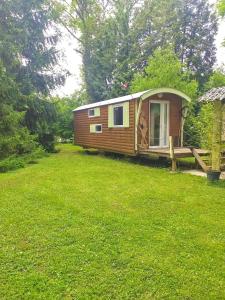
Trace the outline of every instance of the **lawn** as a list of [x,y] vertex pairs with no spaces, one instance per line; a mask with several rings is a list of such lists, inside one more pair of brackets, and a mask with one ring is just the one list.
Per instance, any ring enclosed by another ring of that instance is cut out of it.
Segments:
[[208,184],[206,179],[182,174],[172,174],[166,169],[159,169],[109,157],[87,154],[78,147],[69,145],[61,147],[61,152],[40,160],[39,163],[10,173],[0,175],[0,299],[225,299],[225,183]]

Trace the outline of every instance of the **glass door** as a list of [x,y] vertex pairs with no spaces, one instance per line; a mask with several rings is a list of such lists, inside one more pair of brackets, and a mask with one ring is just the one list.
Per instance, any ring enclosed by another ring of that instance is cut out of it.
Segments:
[[169,131],[169,103],[164,101],[150,101],[150,147],[168,147]]

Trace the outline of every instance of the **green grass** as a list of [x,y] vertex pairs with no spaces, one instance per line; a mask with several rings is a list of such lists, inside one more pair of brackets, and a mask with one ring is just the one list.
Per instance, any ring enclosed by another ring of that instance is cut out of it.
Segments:
[[225,183],[209,184],[205,179],[183,174],[172,174],[166,169],[153,168],[107,157],[87,154],[77,147],[68,145],[62,146],[61,152],[41,160],[38,164],[5,174],[0,175],[0,299],[225,299]]

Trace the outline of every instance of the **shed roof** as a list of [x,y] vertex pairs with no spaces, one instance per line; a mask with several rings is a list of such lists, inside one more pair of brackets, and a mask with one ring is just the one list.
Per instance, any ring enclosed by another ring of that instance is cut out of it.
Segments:
[[153,95],[161,93],[170,93],[175,94],[179,96],[189,102],[192,100],[186,95],[184,93],[174,89],[168,88],[158,88],[156,89],[152,89],[141,92],[136,93],[120,97],[102,101],[89,104],[81,106],[73,110],[74,111],[78,111],[97,107],[107,105],[119,103],[127,101],[130,101],[134,99],[142,98],[142,100],[144,100]]
[[225,99],[225,87],[220,87],[218,88],[214,88],[210,90],[202,96],[199,99],[200,102],[204,102],[209,101],[207,102],[219,100],[221,101],[224,101]]

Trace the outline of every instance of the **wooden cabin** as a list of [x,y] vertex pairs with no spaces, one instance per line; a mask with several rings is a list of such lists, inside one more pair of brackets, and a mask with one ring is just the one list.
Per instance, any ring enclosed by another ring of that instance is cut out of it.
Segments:
[[75,144],[87,148],[93,148],[105,151],[125,154],[134,156],[150,152],[154,153],[160,149],[162,156],[169,156],[162,154],[169,149],[169,141],[173,138],[174,147],[178,148],[183,147],[183,127],[188,105],[191,100],[187,95],[177,90],[169,88],[160,88],[145,91],[117,98],[81,106],[74,110],[74,124]]

